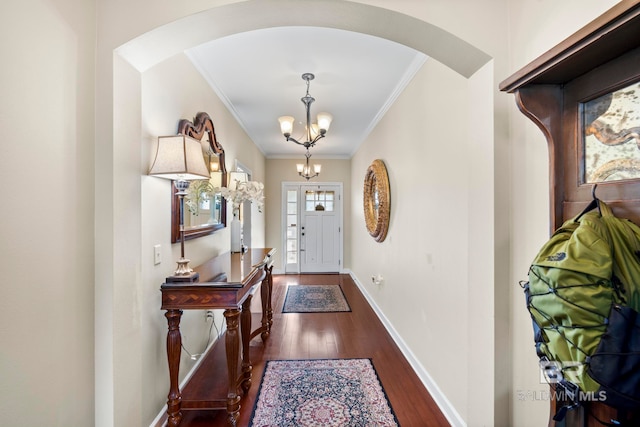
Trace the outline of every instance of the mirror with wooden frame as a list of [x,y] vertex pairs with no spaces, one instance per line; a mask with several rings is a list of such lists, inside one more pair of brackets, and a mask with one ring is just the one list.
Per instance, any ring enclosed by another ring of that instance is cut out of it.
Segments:
[[[213,123],[209,115],[205,112],[199,112],[192,122],[185,119],[180,120],[178,127],[178,134],[183,134],[202,142],[203,154],[211,176],[210,180],[202,180],[192,181],[189,188],[189,194],[185,197],[184,224],[184,235],[186,240],[208,235],[226,226],[226,202],[220,193],[211,193],[212,189],[227,185],[227,172],[225,162],[225,153],[221,144],[217,140]],[[174,192],[172,200],[171,235],[172,243],[180,241],[180,211],[179,198]]]
[[390,211],[390,195],[388,175],[384,162],[378,159],[373,161],[366,171],[364,182],[363,203],[366,227],[370,235],[378,242],[382,242],[386,237],[389,225]]

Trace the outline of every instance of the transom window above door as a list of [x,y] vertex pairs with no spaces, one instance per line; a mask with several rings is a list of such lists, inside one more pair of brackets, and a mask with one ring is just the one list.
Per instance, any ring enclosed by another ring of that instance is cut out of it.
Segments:
[[321,191],[305,190],[305,209],[307,212],[316,211],[334,211],[335,191],[329,191],[319,190]]

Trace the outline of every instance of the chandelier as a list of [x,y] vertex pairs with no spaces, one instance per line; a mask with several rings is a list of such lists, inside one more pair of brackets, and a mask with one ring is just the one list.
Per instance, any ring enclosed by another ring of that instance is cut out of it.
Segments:
[[314,146],[317,141],[325,136],[329,128],[332,118],[331,114],[324,112],[317,114],[317,123],[311,123],[310,106],[315,100],[309,93],[309,89],[310,81],[316,77],[311,73],[303,73],[302,78],[306,83],[307,88],[305,96],[300,99],[305,106],[306,112],[306,141],[301,142],[292,137],[294,117],[290,116],[282,116],[278,118],[282,133],[285,137],[287,141],[291,141],[308,149]]
[[309,163],[309,160],[311,156],[309,152],[308,147],[305,155],[306,159],[306,164],[296,164],[297,170],[299,175],[307,180],[307,181],[312,178],[316,177],[320,174],[321,168],[321,164],[313,164],[313,175],[312,173],[312,169]]

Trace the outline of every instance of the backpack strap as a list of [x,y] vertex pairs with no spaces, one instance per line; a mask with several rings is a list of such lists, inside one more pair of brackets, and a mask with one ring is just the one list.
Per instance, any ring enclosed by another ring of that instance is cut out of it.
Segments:
[[604,217],[614,217],[614,215],[611,209],[605,202],[601,201],[599,201],[601,215]]
[[[581,217],[588,212],[596,208],[597,208],[601,216],[604,216],[603,211],[602,204],[601,200],[596,197],[596,189],[598,184],[594,184],[592,188],[592,200],[578,216],[573,220],[577,223]],[[608,215],[613,216],[609,208]],[[605,207],[606,210],[609,207]]]
[[575,384],[567,381],[563,379],[560,382],[556,383],[556,390],[559,389],[566,399],[564,399],[565,404],[557,408],[556,413],[553,418],[554,421],[560,421],[564,420],[568,411],[576,409],[581,406],[579,399],[579,387]]
[[579,222],[580,219],[583,215],[592,210],[598,208],[601,213],[600,203],[600,199],[594,198],[585,208],[579,215],[575,217],[574,222]]
[[636,253],[636,255],[640,255],[638,252],[640,252],[640,242],[637,234],[631,227],[632,222],[630,220],[619,218],[614,215],[612,209],[604,201],[600,201],[599,203],[602,217],[609,221],[619,220],[617,223],[626,230],[626,237],[628,238],[628,242],[634,247],[632,248]]
[[[531,316],[534,335],[534,339],[536,351],[537,356],[540,358],[540,361],[548,361],[548,359],[542,350],[541,345],[546,342],[543,336],[543,331],[535,320],[533,316]],[[521,281],[519,285],[523,288],[526,301],[526,305],[529,310],[530,308],[532,299],[530,289],[529,282]]]

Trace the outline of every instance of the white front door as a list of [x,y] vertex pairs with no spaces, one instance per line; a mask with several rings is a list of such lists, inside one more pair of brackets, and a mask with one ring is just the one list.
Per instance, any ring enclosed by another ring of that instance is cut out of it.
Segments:
[[342,184],[292,184],[283,184],[283,198],[285,253],[285,273],[332,273],[341,271],[342,227]]
[[300,230],[301,235],[300,242],[300,268],[302,273],[340,272],[340,243],[341,229],[340,225],[341,197],[339,185],[301,185],[301,197],[302,195]]

